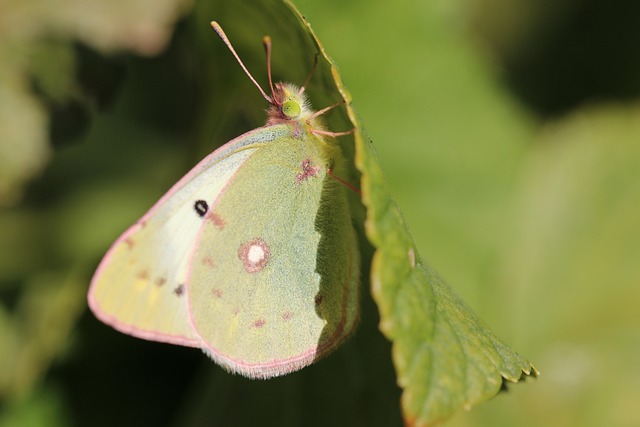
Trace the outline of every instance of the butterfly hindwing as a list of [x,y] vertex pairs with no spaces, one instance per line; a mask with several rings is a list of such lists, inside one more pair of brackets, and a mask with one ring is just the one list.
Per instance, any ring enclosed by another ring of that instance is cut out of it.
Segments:
[[265,378],[297,370],[329,352],[345,339],[356,325],[358,308],[359,257],[345,192],[347,188],[327,174],[327,169],[337,158],[337,149],[318,139],[296,139],[290,136],[281,138],[259,148],[235,174],[208,213],[196,243],[187,284],[190,314],[195,329],[203,342],[203,347],[216,361],[229,369],[250,377]]

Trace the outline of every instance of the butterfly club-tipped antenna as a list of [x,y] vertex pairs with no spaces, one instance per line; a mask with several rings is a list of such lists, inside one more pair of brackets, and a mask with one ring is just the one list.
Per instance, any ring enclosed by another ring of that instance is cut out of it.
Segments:
[[269,83],[272,95],[272,100],[274,104],[280,105],[280,101],[275,97],[275,92],[272,77],[271,57],[272,47],[271,38],[268,36],[264,36],[263,40],[263,44],[265,49],[267,64],[267,70]]
[[221,27],[216,21],[212,21],[211,26],[216,32],[229,49],[245,73],[259,90],[262,95],[268,102],[272,104],[276,103],[271,75],[271,66],[270,62],[271,50],[271,44],[270,39],[267,35],[263,40],[267,54],[269,82],[272,94],[272,97],[268,96],[259,84],[254,78],[248,70],[233,47],[226,34]]

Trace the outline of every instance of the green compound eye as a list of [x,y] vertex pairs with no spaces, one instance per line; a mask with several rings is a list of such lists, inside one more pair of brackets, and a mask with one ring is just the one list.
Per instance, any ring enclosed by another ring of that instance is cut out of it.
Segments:
[[296,118],[301,112],[301,108],[298,102],[297,102],[293,100],[286,100],[282,105],[282,111],[285,116],[289,118]]

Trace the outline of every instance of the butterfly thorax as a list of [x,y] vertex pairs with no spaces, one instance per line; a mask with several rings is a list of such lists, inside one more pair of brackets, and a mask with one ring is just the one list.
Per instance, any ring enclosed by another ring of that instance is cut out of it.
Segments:
[[314,117],[315,112],[312,108],[306,94],[298,87],[292,84],[286,83],[276,83],[274,86],[274,91],[271,104],[267,111],[268,114],[267,125],[284,124],[292,125],[293,135],[300,139],[312,133],[311,130],[324,130],[325,128],[322,120],[318,117]]

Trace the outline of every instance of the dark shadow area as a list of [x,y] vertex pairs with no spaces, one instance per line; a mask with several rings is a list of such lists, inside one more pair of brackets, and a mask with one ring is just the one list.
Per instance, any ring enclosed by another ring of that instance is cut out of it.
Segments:
[[504,67],[508,84],[514,93],[528,106],[542,117],[550,117],[564,114],[582,104],[590,102],[626,101],[638,98],[640,94],[640,57],[637,46],[640,39],[640,2],[621,0],[607,1],[599,0],[577,1],[563,8],[560,16],[543,16],[538,24],[532,26],[517,46],[510,51],[498,52]]

